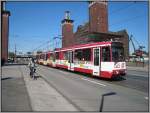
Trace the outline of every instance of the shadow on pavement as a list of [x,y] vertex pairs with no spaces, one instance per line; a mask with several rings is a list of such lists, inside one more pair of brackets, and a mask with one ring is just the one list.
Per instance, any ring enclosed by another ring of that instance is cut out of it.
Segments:
[[23,64],[19,63],[8,63],[3,65],[4,66],[11,66],[22,65],[26,65],[28,64],[24,64],[22,63]]
[[127,79],[122,76],[118,76],[118,77],[111,79],[114,81],[122,81]]
[[41,76],[37,76],[36,74],[35,78],[38,79],[36,78],[41,78]]
[[13,77],[4,77],[6,78],[1,78],[1,80],[13,79],[11,78]]
[[35,78],[42,78],[42,77],[39,73],[35,72],[36,73]]

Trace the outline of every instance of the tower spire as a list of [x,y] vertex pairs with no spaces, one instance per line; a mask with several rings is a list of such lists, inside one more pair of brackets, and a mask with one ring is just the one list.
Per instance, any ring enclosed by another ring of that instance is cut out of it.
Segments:
[[70,19],[70,11],[65,11],[65,16],[63,20],[61,22],[62,24],[66,22],[67,23],[73,23],[73,20]]
[[62,42],[62,47],[68,47],[73,45],[73,39],[74,41],[73,37],[74,33],[73,35],[73,20],[70,19],[70,11],[65,11],[64,19],[61,21],[62,25],[62,37],[63,35]]
[[65,19],[71,20],[70,19],[70,11],[65,11]]

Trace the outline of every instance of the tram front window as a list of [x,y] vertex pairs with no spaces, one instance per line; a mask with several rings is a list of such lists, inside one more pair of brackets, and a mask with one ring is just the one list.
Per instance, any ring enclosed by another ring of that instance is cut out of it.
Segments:
[[124,48],[123,47],[119,47],[115,46],[116,47],[112,47],[112,60],[115,62],[124,61]]

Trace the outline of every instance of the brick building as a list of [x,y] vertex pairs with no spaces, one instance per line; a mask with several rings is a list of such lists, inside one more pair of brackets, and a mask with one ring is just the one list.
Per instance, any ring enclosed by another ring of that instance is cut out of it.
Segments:
[[2,27],[2,33],[1,37],[2,35],[1,40],[1,62],[3,66],[4,62],[6,62],[8,58],[8,42],[9,28],[9,20],[10,12],[5,10],[5,4],[6,3],[2,2],[2,19],[1,17],[2,21],[2,25],[1,23]]
[[[118,41],[122,42],[124,46],[124,51],[126,59],[129,55],[129,38],[128,34],[126,30],[122,30],[117,32],[112,32],[108,31],[108,3],[105,1],[101,2],[99,1],[95,1],[93,2],[89,2],[89,22],[88,22],[83,25],[79,25],[76,32],[74,34],[73,31],[73,21],[71,20],[68,22],[71,24],[70,27],[65,27],[65,31],[67,32],[64,32],[64,25],[62,28],[62,34],[63,38],[62,43],[63,46],[61,47],[66,47],[68,46],[82,44],[95,42],[104,41]],[[69,44],[64,44],[64,43],[68,43]],[[71,31],[70,33],[67,31]],[[64,20],[63,21],[64,23]]]
[[65,13],[65,17],[62,21],[61,24],[62,22],[62,37],[63,35],[62,42],[62,47],[66,47],[74,45],[73,44],[74,39],[73,41],[74,38],[73,27],[73,20],[70,19],[70,15],[69,11],[66,11]]
[[103,1],[103,2],[98,1],[96,2],[89,2],[89,31],[92,32],[98,32],[107,33],[108,31],[108,15],[107,2]]

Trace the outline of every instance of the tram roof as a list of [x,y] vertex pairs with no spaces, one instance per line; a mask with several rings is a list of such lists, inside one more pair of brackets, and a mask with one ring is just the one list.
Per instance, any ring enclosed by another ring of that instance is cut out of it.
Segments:
[[113,42],[117,42],[115,41],[108,41],[106,42],[97,42],[85,44],[81,44],[68,47],[62,48],[57,48],[53,51],[49,51],[38,54],[39,55],[49,53],[53,53],[55,51],[56,52],[61,51],[65,51],[75,49],[81,49],[94,47],[98,45],[103,46],[109,45],[113,43]]
[[74,49],[81,49],[86,48],[93,47],[97,45],[109,45],[113,42],[111,41],[107,42],[97,42],[85,44],[81,44],[68,47],[56,49],[55,51],[57,52],[58,51],[62,51]]

